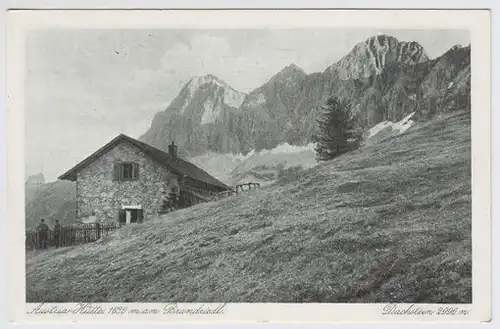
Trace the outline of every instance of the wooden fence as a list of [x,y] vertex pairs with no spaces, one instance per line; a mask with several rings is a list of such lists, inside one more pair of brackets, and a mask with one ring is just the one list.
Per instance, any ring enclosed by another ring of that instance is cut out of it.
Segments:
[[217,200],[221,199],[235,195],[236,195],[242,192],[247,191],[261,187],[259,183],[255,183],[249,182],[251,183],[247,183],[236,185],[236,186],[234,190],[228,190],[218,193],[213,198]]
[[236,193],[238,193],[244,191],[245,191],[258,188],[260,187],[260,184],[258,183],[254,183],[251,182],[247,183],[236,185],[236,189],[235,187]]
[[[107,224],[105,225],[97,223],[90,224],[85,224],[68,226],[64,226],[59,230],[59,234],[55,234],[54,230],[47,231],[46,247],[59,247],[70,246],[92,242],[95,242],[103,236],[107,235],[112,231],[120,227],[119,223]],[[42,236],[37,230],[26,230],[26,250],[41,249],[43,246]]]

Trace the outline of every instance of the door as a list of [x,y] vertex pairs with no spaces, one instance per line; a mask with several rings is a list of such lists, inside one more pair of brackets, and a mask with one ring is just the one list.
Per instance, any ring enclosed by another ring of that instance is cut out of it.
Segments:
[[133,223],[141,223],[143,220],[144,216],[143,209],[131,208],[125,208],[120,210],[119,215],[119,223],[127,225]]
[[119,212],[119,221],[120,225],[124,225],[126,222],[126,213],[124,209],[120,209]]
[[138,209],[131,209],[131,223],[137,223],[138,219]]

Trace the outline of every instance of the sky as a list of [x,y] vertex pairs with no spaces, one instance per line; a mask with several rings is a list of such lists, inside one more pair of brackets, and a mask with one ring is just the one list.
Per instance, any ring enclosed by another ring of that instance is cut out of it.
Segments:
[[468,31],[436,30],[307,30],[104,30],[54,29],[29,32],[26,42],[26,95],[25,121],[26,129],[26,176],[42,172],[47,181],[52,181],[120,133],[138,138],[148,129],[155,113],[163,111],[191,77],[213,74],[239,91],[248,92],[261,85],[287,65],[294,63],[308,73],[323,71],[350,51],[355,44],[380,33],[392,35],[402,41],[418,41],[431,59],[439,56],[455,44],[470,44]]

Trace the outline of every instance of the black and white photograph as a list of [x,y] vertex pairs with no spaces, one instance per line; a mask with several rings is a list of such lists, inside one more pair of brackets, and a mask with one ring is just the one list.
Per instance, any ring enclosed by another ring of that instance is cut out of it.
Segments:
[[167,303],[388,304],[384,311],[397,313],[398,304],[454,304],[466,306],[473,304],[473,199],[472,112],[490,110],[473,107],[472,64],[475,42],[469,28],[385,28],[352,26],[271,28],[95,27],[30,29],[24,40],[24,212],[25,302],[36,306],[50,303]]

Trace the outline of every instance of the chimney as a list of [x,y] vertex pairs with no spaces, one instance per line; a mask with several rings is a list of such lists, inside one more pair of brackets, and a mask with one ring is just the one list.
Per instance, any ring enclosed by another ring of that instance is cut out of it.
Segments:
[[171,155],[173,157],[177,157],[177,145],[174,144],[174,142],[173,140],[170,146],[169,144],[168,151],[169,155]]

